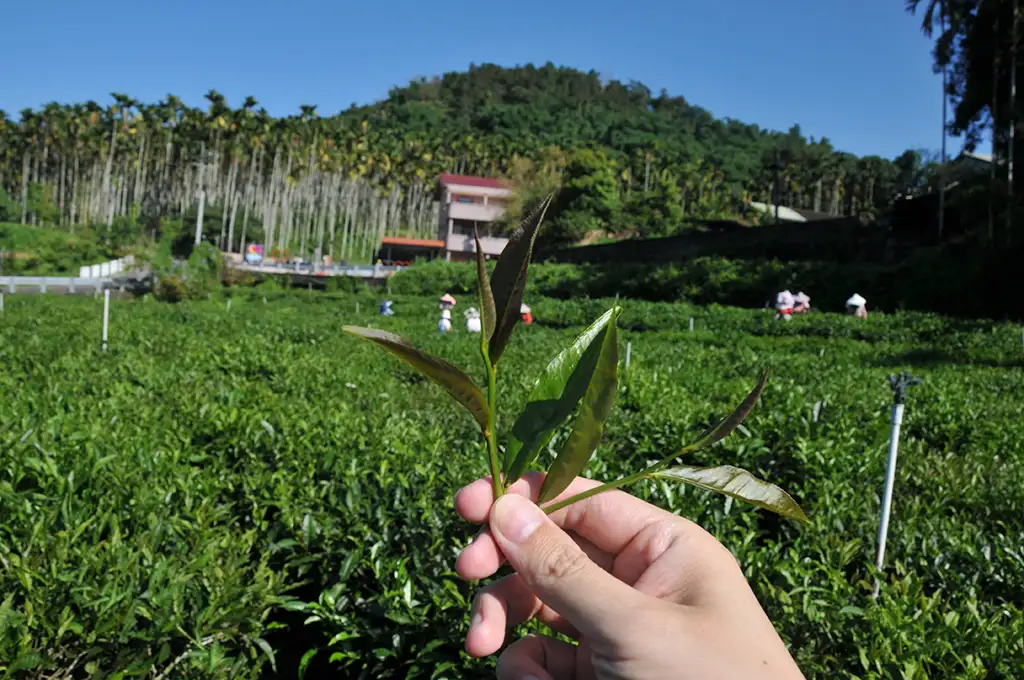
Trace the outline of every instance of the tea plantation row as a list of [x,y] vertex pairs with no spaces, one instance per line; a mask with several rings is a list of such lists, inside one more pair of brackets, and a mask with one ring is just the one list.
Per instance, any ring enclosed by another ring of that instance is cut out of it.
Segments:
[[[453,492],[486,470],[474,425],[438,389],[374,348],[340,334],[343,322],[387,326],[478,375],[476,339],[459,330],[446,338],[435,333],[436,307],[432,299],[396,297],[394,318],[378,318],[373,297],[255,293],[233,298],[166,306],[149,299],[112,302],[110,350],[99,353],[100,301],[9,295],[0,320],[0,674],[9,677],[292,678],[303,664],[307,677],[488,677],[494,668],[460,652],[475,584],[462,583],[452,572],[456,554],[474,532],[452,510]],[[1024,677],[1024,358],[1019,327],[911,314],[856,320],[820,314],[777,325],[760,312],[625,301],[623,336],[632,343],[632,364],[591,473],[608,479],[678,446],[740,400],[766,366],[773,374],[760,405],[740,430],[694,462],[741,464],[789,490],[812,517],[804,527],[694,489],[652,483],[633,492],[706,526],[736,554],[763,603],[808,677]],[[503,364],[501,419],[511,423],[537,370],[611,301],[562,301],[530,300],[541,324],[517,329]],[[888,375],[906,367],[925,379],[908,400],[884,586],[878,602],[871,600],[873,554],[888,432]]]

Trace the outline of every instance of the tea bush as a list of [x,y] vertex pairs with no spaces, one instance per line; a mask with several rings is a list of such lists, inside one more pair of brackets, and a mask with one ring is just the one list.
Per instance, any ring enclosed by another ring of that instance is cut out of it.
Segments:
[[[624,263],[588,265],[537,263],[530,266],[527,294],[565,299],[622,297],[637,300],[759,307],[772,300],[775,292],[786,289],[807,291],[818,308],[841,312],[845,300],[856,291],[869,298],[869,309],[930,311],[971,317],[988,316],[1024,318],[1024,297],[1006,295],[1006,281],[1015,280],[1024,247],[993,252],[922,249],[903,260],[887,263],[865,262],[795,261],[705,256],[667,264]],[[436,261],[417,265],[399,273],[393,280],[394,293],[438,296],[448,289],[454,294],[476,292],[473,265]]]
[[[376,316],[377,296],[270,290],[235,288],[230,313],[221,298],[164,305],[151,298],[111,302],[110,350],[98,352],[102,303],[89,298],[8,297],[0,324],[0,575],[0,672],[12,677],[294,678],[302,665],[307,677],[486,678],[494,667],[463,655],[462,642],[474,588],[454,575],[454,558],[474,532],[451,509],[454,490],[484,473],[475,425],[432,384],[369,346],[340,334],[343,322],[391,329],[477,374],[478,336],[436,334],[437,302],[431,297],[394,295],[396,317]],[[736,405],[765,366],[773,372],[761,404],[739,430],[694,463],[735,463],[789,490],[812,518],[805,527],[701,491],[656,482],[634,487],[633,493],[700,523],[732,550],[808,678],[1024,677],[1024,358],[1019,327],[917,314],[873,315],[866,323],[824,313],[774,324],[770,312],[624,301],[623,334],[632,345],[630,370],[589,474],[610,479],[677,446]],[[517,329],[504,359],[502,419],[517,415],[536,371],[611,301],[530,299],[539,323]],[[908,400],[882,596],[872,601],[874,547],[888,432],[888,375],[904,368],[925,379]]]

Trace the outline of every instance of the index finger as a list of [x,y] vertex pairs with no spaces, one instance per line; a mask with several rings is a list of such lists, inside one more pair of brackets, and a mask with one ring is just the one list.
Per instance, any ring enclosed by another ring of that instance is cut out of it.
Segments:
[[[598,548],[614,555],[622,551],[639,533],[652,524],[665,521],[678,522],[680,518],[622,491],[610,490],[585,499],[550,514],[551,519],[565,531],[574,533],[588,540]],[[471,483],[457,492],[455,500],[456,510],[467,520],[474,523],[486,523],[494,499],[489,477]],[[525,496],[536,502],[544,477],[543,473],[529,472],[507,491]],[[601,485],[598,481],[577,477],[557,499],[564,499]]]

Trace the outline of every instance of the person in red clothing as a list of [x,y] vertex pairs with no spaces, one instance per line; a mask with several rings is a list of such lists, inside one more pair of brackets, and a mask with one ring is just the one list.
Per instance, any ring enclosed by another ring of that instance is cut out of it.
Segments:
[[521,319],[523,323],[528,325],[533,323],[533,318],[531,308],[525,304],[521,304],[521,308],[520,311],[521,315]]

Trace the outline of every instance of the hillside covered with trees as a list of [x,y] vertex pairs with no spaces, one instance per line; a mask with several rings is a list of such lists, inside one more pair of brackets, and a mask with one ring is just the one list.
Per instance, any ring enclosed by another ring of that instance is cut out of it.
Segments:
[[697,220],[744,216],[748,200],[772,203],[777,180],[780,204],[830,214],[878,216],[896,193],[920,187],[924,179],[920,154],[909,150],[898,158],[858,157],[835,150],[827,139],[805,139],[798,126],[779,133],[733,120],[718,118],[680,97],[653,93],[641,83],[604,82],[597,74],[549,65],[511,68],[484,65],[395,88],[384,101],[322,118],[313,104],[286,118],[272,118],[252,96],[234,107],[216,91],[207,92],[205,108],[190,107],[174,96],[149,104],[116,93],[108,103],[51,104],[21,111],[17,118],[0,113],[0,219],[39,225],[87,225],[127,240],[192,223],[202,210],[205,239],[237,253],[249,241],[307,256],[317,251],[353,261],[369,258],[385,234],[430,234],[436,225],[435,179],[442,171],[508,177],[523,187],[523,198],[555,188],[561,189],[546,238],[571,243],[592,234],[649,236],[675,233]]

